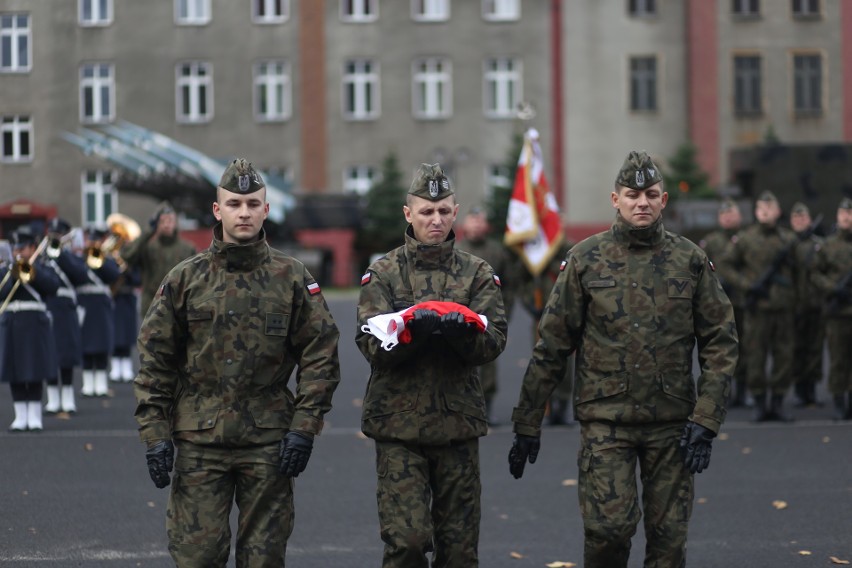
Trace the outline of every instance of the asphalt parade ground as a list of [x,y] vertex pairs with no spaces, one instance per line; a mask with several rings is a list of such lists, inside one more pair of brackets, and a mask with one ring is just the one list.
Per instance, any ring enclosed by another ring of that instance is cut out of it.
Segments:
[[[12,405],[7,386],[0,387],[0,565],[12,567],[173,567],[166,548],[165,513],[168,490],[156,490],[147,473],[143,446],[137,437],[131,384],[112,384],[110,398],[77,398],[78,412],[72,416],[46,416],[44,432],[11,434],[5,430],[12,420]],[[852,563],[852,422],[833,422],[828,406],[792,410],[796,422],[751,424],[749,408],[732,409],[714,446],[710,468],[696,477],[696,498],[689,533],[688,566],[736,568],[834,566]],[[512,439],[509,419],[531,348],[530,319],[516,308],[505,353],[501,356],[496,416],[502,423],[481,440],[482,514],[479,551],[481,567],[582,566],[582,524],[576,498],[578,426],[546,427],[538,462],[528,466],[522,480],[514,480],[508,472],[507,455]],[[373,443],[360,434],[360,404],[370,369],[354,344],[356,291],[331,292],[326,295],[341,331],[340,350],[342,377],[323,435],[317,439],[307,470],[296,479],[296,526],[288,546],[288,567],[328,568],[380,567],[382,548],[377,521]],[[634,540],[630,568],[643,566],[644,540],[641,527]],[[823,380],[819,397],[828,402]]]

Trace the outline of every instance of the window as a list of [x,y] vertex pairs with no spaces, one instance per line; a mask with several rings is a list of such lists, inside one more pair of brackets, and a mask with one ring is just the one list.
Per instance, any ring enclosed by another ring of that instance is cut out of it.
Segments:
[[115,85],[112,65],[104,63],[91,63],[82,65],[80,69],[80,120],[84,123],[100,123],[111,122],[114,118],[114,95]]
[[792,0],[792,12],[795,17],[815,17],[820,15],[820,0]]
[[450,116],[452,112],[451,62],[441,58],[427,58],[415,62],[413,72],[413,115],[418,118],[429,119],[446,118]]
[[520,0],[482,0],[482,14],[484,19],[488,21],[510,21],[520,19]]
[[491,164],[486,168],[485,177],[485,195],[487,199],[491,199],[498,190],[504,190],[512,188],[514,181],[510,178],[511,172],[509,168],[502,164]]
[[498,58],[487,60],[485,65],[484,80],[484,91],[485,95],[484,108],[486,116],[497,118],[511,118],[515,116],[515,109],[522,97],[521,62],[511,58]]
[[748,17],[758,16],[760,13],[760,5],[759,0],[732,0],[732,13],[737,16]]
[[793,69],[794,77],[794,110],[797,115],[817,115],[822,113],[822,57],[817,54],[799,54],[794,56]]
[[653,111],[657,110],[657,61],[655,56],[649,56],[645,57],[630,57],[630,110],[635,111]]
[[366,22],[375,21],[378,17],[378,0],[340,0],[340,8],[341,20],[345,22]]
[[257,120],[263,122],[282,121],[291,117],[292,111],[292,89],[289,63],[282,60],[270,60],[256,63],[254,71],[255,107],[255,116]]
[[254,22],[264,24],[274,24],[281,23],[289,19],[290,13],[290,0],[253,0],[253,9],[252,18]]
[[30,17],[26,14],[1,14],[0,19],[0,72],[28,72],[30,68]]
[[416,21],[445,21],[449,19],[450,15],[450,9],[449,0],[411,0],[412,18]]
[[109,170],[86,170],[82,176],[82,217],[86,226],[104,226],[109,215],[117,210],[117,193],[113,185],[113,172]]
[[178,25],[203,25],[208,23],[211,19],[211,15],[210,0],[175,0],[175,20]]
[[656,0],[628,0],[628,14],[635,17],[655,15],[657,11],[656,8]]
[[212,64],[204,62],[184,62],[177,65],[177,107],[176,117],[179,122],[208,122],[212,118],[213,106]]
[[365,195],[371,188],[375,180],[375,171],[372,166],[362,165],[346,167],[344,172],[343,187],[344,193],[355,193],[361,195]]
[[352,60],[346,62],[344,66],[343,85],[343,112],[345,117],[351,120],[365,120],[377,118],[379,114],[379,77],[377,65],[372,60]]
[[735,56],[734,61],[734,109],[737,114],[758,114],[762,113],[761,74],[761,58],[757,56]]
[[33,130],[30,115],[8,115],[2,117],[0,124],[0,138],[2,145],[0,152],[0,160],[5,163],[28,162],[32,160],[32,148]]
[[113,6],[112,0],[78,0],[78,20],[80,25],[85,26],[103,26],[108,25],[112,22]]

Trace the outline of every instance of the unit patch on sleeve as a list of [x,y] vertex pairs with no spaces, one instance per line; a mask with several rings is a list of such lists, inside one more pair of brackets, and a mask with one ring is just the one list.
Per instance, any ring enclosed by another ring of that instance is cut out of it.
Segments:
[[502,287],[502,284],[500,279],[498,275],[496,273],[492,275],[495,283],[498,287]]
[[361,286],[363,286],[370,282],[371,278],[371,272],[367,271],[361,278]]
[[317,294],[321,292],[320,286],[315,282],[314,282],[307,285],[307,289],[310,295],[312,296]]

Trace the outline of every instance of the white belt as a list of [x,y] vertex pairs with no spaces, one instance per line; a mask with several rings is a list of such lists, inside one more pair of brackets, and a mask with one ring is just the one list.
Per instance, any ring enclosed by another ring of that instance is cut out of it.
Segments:
[[105,294],[109,295],[111,293],[109,287],[104,285],[94,284],[88,284],[80,286],[76,288],[76,294]]
[[43,312],[47,310],[43,303],[34,301],[23,301],[19,300],[10,302],[7,307],[7,310],[11,312],[26,311],[39,311]]
[[56,296],[61,297],[66,297],[71,299],[75,299],[76,295],[74,291],[66,287],[57,289]]

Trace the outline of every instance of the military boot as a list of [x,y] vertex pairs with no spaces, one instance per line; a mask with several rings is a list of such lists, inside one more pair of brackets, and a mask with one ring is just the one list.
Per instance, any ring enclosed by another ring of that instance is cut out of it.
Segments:
[[47,402],[44,408],[44,411],[51,414],[59,412],[60,408],[60,386],[52,386],[48,385],[46,388],[47,396]]
[[13,403],[14,408],[15,418],[9,428],[10,431],[17,432],[25,431],[28,427],[28,404],[26,401],[20,402],[17,401]]
[[122,368],[121,367],[121,358],[117,357],[112,357],[110,363],[109,380],[113,382],[120,382],[122,378],[121,375]]
[[42,402],[40,401],[31,401],[27,402],[27,415],[28,429],[31,431],[39,431],[43,430],[42,413]]
[[754,400],[753,419],[754,422],[763,422],[770,419],[768,414],[766,402],[767,401],[767,397],[766,393],[758,393],[753,395]]
[[782,422],[790,422],[794,421],[793,417],[785,413],[783,409],[784,394],[772,394],[771,399],[769,412],[771,416],[770,420],[776,420]]
[[76,413],[76,408],[74,390],[73,385],[64,385],[61,389],[61,407],[62,411],[70,413]]
[[845,403],[845,397],[842,393],[833,395],[834,408],[834,412],[832,416],[833,420],[841,420],[845,419],[846,412]]
[[99,369],[94,371],[93,381],[94,389],[94,396],[104,397],[108,396],[108,380],[107,371],[104,369]]
[[95,382],[94,375],[95,371],[90,369],[84,369],[82,372],[82,387],[81,392],[82,396],[89,397],[95,396]]

